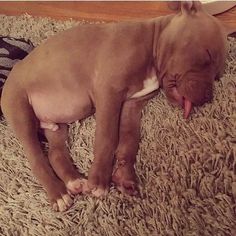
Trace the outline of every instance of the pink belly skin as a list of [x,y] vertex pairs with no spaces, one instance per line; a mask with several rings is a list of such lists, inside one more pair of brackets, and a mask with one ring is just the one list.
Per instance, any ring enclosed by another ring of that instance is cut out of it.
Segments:
[[81,95],[70,93],[66,93],[61,94],[53,92],[49,93],[45,91],[41,93],[37,91],[38,92],[31,93],[29,97],[30,104],[31,104],[36,115],[36,116],[40,121],[50,123],[69,123],[85,118],[95,112],[90,98],[86,93]]

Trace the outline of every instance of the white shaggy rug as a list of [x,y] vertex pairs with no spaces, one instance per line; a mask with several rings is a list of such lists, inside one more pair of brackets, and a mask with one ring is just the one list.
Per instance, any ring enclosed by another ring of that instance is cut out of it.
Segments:
[[[19,236],[55,236],[76,236],[172,236],[176,235],[191,236],[207,236],[236,235],[236,110],[236,40],[229,39],[231,44],[229,56],[224,76],[215,86],[215,94],[213,103],[207,104],[200,108],[196,108],[190,119],[186,121],[182,118],[182,111],[169,106],[162,92],[147,105],[143,113],[142,126],[142,139],[136,165],[140,183],[141,198],[128,197],[118,193],[113,187],[106,199],[102,200],[96,199],[90,196],[77,196],[71,209],[63,213],[55,213],[48,204],[46,196],[43,190],[32,175],[27,160],[19,143],[13,136],[3,118],[0,124],[0,236]],[[0,16],[0,35],[29,38],[35,46],[51,35],[72,26],[77,22],[69,21],[57,21],[46,18],[33,18],[29,16],[12,17]],[[81,122],[77,122],[70,127],[70,135],[69,146],[72,157],[80,170],[86,174],[91,164],[95,125],[94,116]],[[79,25],[87,22],[78,22]]]

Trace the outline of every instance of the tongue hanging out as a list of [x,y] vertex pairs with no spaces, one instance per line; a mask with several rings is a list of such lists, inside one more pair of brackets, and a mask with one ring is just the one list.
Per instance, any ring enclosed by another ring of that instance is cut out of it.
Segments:
[[192,104],[191,101],[187,100],[189,99],[184,98],[184,118],[187,119],[188,118],[192,108]]
[[184,112],[184,118],[186,119],[188,118],[190,113],[192,109],[192,105],[191,101],[190,101],[186,98],[180,95],[175,86],[173,89],[172,87],[172,94],[175,99],[182,108],[183,106]]

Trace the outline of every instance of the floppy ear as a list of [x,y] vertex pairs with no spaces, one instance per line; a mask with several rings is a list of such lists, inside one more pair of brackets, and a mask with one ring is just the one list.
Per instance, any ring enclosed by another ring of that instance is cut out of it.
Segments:
[[182,13],[189,14],[193,12],[201,11],[202,9],[202,5],[200,1],[181,1],[181,9]]
[[172,1],[168,2],[168,7],[172,10],[179,11],[180,9],[182,13],[190,13],[194,11],[196,12],[197,11],[202,10],[202,5],[200,1]]

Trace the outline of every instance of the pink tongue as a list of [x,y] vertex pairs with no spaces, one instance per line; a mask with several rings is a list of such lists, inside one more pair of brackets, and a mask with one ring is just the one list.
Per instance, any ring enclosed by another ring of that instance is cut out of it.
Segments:
[[190,100],[189,102],[189,100],[185,98],[184,101],[184,118],[187,119],[188,118],[192,108],[192,104]]

